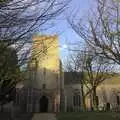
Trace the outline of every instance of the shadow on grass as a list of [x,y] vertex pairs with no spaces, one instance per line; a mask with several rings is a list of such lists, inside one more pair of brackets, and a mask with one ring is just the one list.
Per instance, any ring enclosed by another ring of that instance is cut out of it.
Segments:
[[117,112],[80,112],[78,113],[58,113],[57,116],[58,120],[120,120],[120,113],[119,112],[115,113]]

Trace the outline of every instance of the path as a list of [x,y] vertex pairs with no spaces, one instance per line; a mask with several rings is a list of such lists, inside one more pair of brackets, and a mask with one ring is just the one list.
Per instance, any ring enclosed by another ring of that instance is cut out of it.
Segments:
[[33,116],[32,120],[57,120],[56,117],[56,115],[52,113],[37,113]]

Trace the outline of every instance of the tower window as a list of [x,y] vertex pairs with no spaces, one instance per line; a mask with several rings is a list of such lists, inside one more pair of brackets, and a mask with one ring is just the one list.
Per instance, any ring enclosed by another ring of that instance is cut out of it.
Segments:
[[43,84],[43,89],[46,89],[46,84]]
[[46,69],[45,67],[43,71],[44,77],[46,76]]

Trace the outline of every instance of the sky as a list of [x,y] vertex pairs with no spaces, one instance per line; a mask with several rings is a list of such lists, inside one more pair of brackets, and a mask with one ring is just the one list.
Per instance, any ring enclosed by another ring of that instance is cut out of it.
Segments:
[[72,0],[72,1],[69,5],[67,10],[63,13],[62,14],[62,15],[56,18],[57,19],[53,21],[54,23],[53,27],[52,27],[46,31],[42,31],[42,33],[46,34],[50,34],[55,35],[53,34],[58,34],[60,47],[60,55],[61,59],[64,59],[69,53],[68,49],[66,48],[71,46],[68,44],[72,44],[72,46],[77,42],[78,44],[78,40],[79,42],[82,46],[82,41],[79,41],[81,40],[79,36],[72,30],[66,19],[67,18],[70,16],[71,18],[71,16],[76,14],[76,12],[79,17],[84,17],[84,15],[87,15],[88,11],[89,7],[90,9],[91,4],[90,1],[92,0]]

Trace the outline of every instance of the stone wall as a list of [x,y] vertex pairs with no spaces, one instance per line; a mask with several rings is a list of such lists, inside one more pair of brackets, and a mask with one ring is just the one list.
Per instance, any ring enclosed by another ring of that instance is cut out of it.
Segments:
[[23,88],[22,90],[18,91],[17,90],[16,99],[16,105],[20,105],[22,107],[20,108],[24,110],[22,111],[33,112],[40,112],[40,100],[42,96],[46,96],[46,97],[48,100],[48,112],[53,112],[58,111],[60,102],[59,98],[60,99],[59,97],[56,97],[59,96],[59,94],[57,96],[57,93],[55,93],[55,90],[51,91],[52,90],[48,90],[44,91],[31,88],[26,88],[28,89]]

